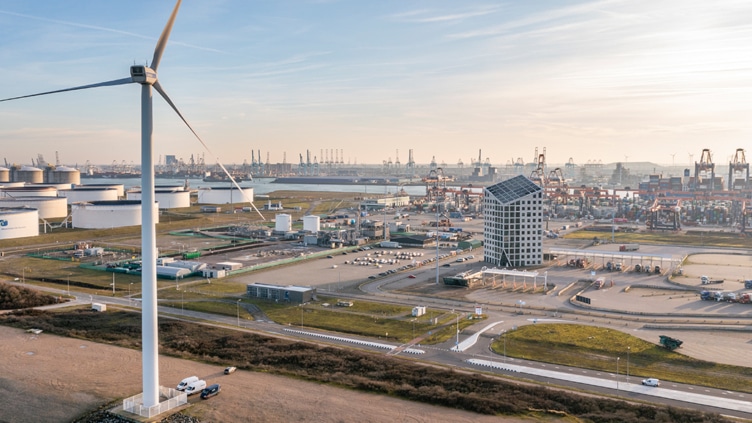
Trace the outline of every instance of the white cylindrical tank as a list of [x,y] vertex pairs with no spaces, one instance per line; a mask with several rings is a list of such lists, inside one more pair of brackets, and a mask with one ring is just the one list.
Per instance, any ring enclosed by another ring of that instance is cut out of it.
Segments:
[[0,198],[0,207],[24,207],[33,208],[38,210],[38,218],[45,219],[67,217],[67,203],[65,198],[49,197],[26,197],[12,198],[6,197],[4,198]]
[[215,187],[211,188],[207,187],[202,187],[198,189],[198,204],[241,204],[253,202],[253,188],[249,187],[242,187],[242,193],[235,187]]
[[292,227],[292,219],[291,215],[287,214],[277,214],[275,221],[275,232],[287,232],[291,231]]
[[5,182],[10,182],[10,169],[2,167],[0,167],[0,183]]
[[91,189],[114,188],[117,190],[117,194],[118,198],[124,197],[125,193],[125,189],[123,184],[111,184],[103,183],[101,184],[87,184],[81,185],[74,187],[77,189]]
[[44,177],[45,175],[45,183],[56,184],[80,184],[80,173],[77,169],[65,166],[50,166],[45,169]]
[[[155,198],[161,209],[184,208],[190,207],[190,192],[179,189],[155,189]],[[142,198],[142,194],[140,190],[129,190],[126,194],[126,200],[136,200],[140,201]]]
[[39,215],[37,210],[32,208],[12,208],[0,206],[0,240],[35,236],[39,236]]
[[313,215],[308,215],[303,217],[303,227],[304,231],[312,232],[317,233],[320,229],[320,217]]
[[43,170],[30,166],[22,166],[19,168],[14,166],[11,170],[11,177],[13,181],[21,182],[34,183],[43,183]]
[[80,202],[109,201],[116,201],[118,198],[118,193],[117,189],[113,187],[107,188],[86,188],[76,187],[72,189],[62,190],[58,190],[58,197],[66,197],[68,204]]
[[57,188],[48,186],[43,186],[25,185],[23,186],[17,186],[0,188],[0,197],[10,197],[14,198],[27,197],[57,197]]
[[[141,201],[98,201],[100,202],[77,203],[71,205],[72,225],[75,228],[100,229],[141,225]],[[154,209],[155,223],[158,223],[158,203],[154,202]]]

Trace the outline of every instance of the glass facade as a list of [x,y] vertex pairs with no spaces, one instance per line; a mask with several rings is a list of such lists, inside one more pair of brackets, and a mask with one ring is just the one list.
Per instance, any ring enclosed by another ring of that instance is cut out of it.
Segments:
[[515,268],[542,264],[542,240],[543,218],[542,206],[543,192],[541,188],[523,175],[520,175],[486,188],[483,203],[484,225],[484,261],[499,267],[510,267]]

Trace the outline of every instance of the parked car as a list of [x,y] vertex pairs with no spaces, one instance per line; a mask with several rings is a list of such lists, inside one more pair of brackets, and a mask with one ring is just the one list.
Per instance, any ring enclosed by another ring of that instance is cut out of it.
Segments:
[[234,366],[229,366],[224,369],[224,374],[227,375],[232,373],[236,371],[238,369]]
[[653,378],[650,378],[642,380],[642,385],[656,387],[660,386],[660,382],[659,379]]
[[218,384],[213,384],[209,386],[202,390],[201,395],[200,394],[201,399],[206,399],[210,398],[219,394],[221,390],[221,386]]

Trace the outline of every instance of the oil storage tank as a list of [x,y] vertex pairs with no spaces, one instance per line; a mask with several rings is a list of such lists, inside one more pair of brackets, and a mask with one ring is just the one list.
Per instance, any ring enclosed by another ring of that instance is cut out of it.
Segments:
[[[162,209],[185,208],[190,207],[190,192],[186,191],[181,188],[155,188],[155,199],[158,203],[160,208]],[[126,200],[136,200],[140,201],[142,197],[142,193],[140,189],[136,189],[127,191],[126,196]]]
[[253,188],[249,187],[242,187],[242,193],[235,187],[200,187],[198,190],[198,204],[240,204],[253,202]]
[[107,201],[114,201],[118,200],[118,190],[114,187],[94,187],[90,188],[86,186],[77,186],[70,189],[62,190],[58,190],[58,196],[67,198],[68,205],[78,202]]
[[10,197],[14,198],[27,197],[57,197],[57,188],[48,186],[22,185],[24,186],[5,186],[0,189],[0,197]]
[[[141,226],[141,201],[134,201],[122,200],[120,201],[95,201],[83,203],[76,203],[71,205],[72,226],[75,228],[98,229],[133,226]],[[158,204],[156,201],[153,205],[154,209],[155,223],[158,223]]]
[[0,240],[11,239],[35,236],[39,236],[39,217],[37,209],[22,207],[6,207],[0,206]]
[[50,197],[20,197],[16,198],[8,197],[0,198],[0,207],[9,207],[18,208],[22,207],[33,208],[37,210],[38,219],[64,218],[68,215],[67,203],[64,198]]
[[11,181],[19,182],[34,183],[43,183],[43,172],[41,169],[31,166],[15,166],[15,165],[11,167],[10,177],[11,175]]
[[275,232],[287,232],[291,231],[292,223],[292,219],[291,215],[287,214],[277,214],[275,217]]
[[316,233],[320,230],[320,217],[313,215],[308,215],[303,217],[303,230],[306,231]]
[[89,184],[79,185],[73,188],[80,189],[111,188],[115,188],[117,191],[117,198],[122,198],[125,194],[125,188],[124,184],[114,183],[97,183],[93,184]]
[[6,182],[10,182],[10,169],[4,167],[0,167],[0,183]]
[[52,184],[80,184],[80,171],[74,168],[65,166],[49,166],[45,169],[44,176],[44,182]]

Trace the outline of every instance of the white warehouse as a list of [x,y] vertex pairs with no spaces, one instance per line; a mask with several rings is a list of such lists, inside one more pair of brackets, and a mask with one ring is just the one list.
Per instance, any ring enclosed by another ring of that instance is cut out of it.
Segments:
[[36,209],[38,218],[44,219],[57,218],[65,218],[68,214],[67,203],[64,198],[50,197],[22,197],[14,198],[10,197],[0,198],[0,207],[8,207],[17,208],[24,207]]
[[[160,209],[186,208],[190,206],[190,192],[186,191],[181,188],[155,188],[155,199],[158,203]],[[142,192],[139,190],[129,190],[126,194],[126,200],[142,201]]]
[[198,204],[235,204],[252,203],[254,199],[254,192],[252,187],[242,187],[242,193],[235,187],[229,188],[231,187],[202,187],[198,189]]
[[25,208],[13,208],[0,206],[0,240],[7,239],[11,239],[35,236],[39,235],[39,217],[37,209]]
[[[76,203],[71,206],[72,224],[73,228],[99,229],[132,226],[141,226],[141,200],[137,201],[100,201],[84,203]],[[155,223],[158,223],[158,203],[155,201],[154,206]]]

